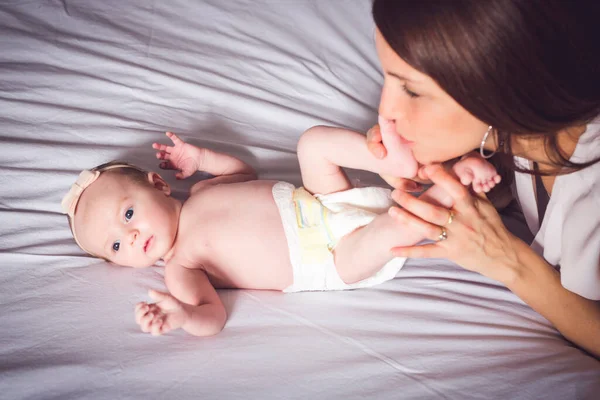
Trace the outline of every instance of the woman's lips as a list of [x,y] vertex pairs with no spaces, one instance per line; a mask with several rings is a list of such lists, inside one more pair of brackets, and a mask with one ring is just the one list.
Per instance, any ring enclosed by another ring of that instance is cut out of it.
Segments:
[[144,246],[144,252],[147,253],[147,252],[151,246],[153,242],[154,236],[151,236],[146,242]]
[[407,146],[411,146],[415,144],[414,143],[416,142],[405,139],[402,135],[398,135],[402,144]]
[[400,134],[396,128],[395,123],[396,122],[392,122],[394,125],[394,129],[400,140],[403,145],[410,146],[414,144],[414,141],[409,140],[405,138],[402,134]]

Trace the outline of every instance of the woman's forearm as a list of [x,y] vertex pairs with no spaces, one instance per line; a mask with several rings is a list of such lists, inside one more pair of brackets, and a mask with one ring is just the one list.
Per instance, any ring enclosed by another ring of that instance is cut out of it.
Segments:
[[552,323],[563,336],[575,344],[584,349],[596,357],[600,359],[600,303],[582,297],[564,288],[561,283],[559,273],[553,268],[541,257],[525,245],[519,256],[521,263],[506,286],[532,308]]

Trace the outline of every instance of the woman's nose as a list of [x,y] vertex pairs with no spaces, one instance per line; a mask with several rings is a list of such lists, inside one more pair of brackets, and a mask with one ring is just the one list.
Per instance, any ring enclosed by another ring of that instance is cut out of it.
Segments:
[[384,84],[384,88],[382,89],[379,107],[378,111],[381,116],[386,119],[394,121],[402,118],[404,114],[404,109],[406,105],[401,96],[401,93],[395,93],[393,89],[386,88]]

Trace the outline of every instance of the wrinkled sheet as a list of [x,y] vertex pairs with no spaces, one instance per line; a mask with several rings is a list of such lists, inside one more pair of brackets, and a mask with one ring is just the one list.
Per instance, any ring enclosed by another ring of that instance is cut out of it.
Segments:
[[[0,1],[0,146],[0,398],[13,399],[245,398],[254,399],[412,399],[435,398],[460,399],[590,399],[600,392],[600,363],[565,341],[551,325],[502,286],[443,260],[410,260],[396,279],[374,288],[349,292],[289,294],[251,291],[220,291],[230,316],[225,330],[215,337],[199,339],[179,332],[156,339],[139,331],[133,319],[133,304],[146,298],[146,289],[164,287],[161,266],[140,270],[118,268],[90,258],[76,248],[58,203],[81,169],[114,159],[124,159],[150,169],[157,166],[150,145],[170,129],[196,144],[232,153],[257,167],[261,177],[299,183],[299,170],[294,151],[299,135],[310,126],[326,123],[365,131],[374,123],[382,79],[375,52],[369,0],[261,0],[147,1],[39,1]],[[177,182],[166,174],[181,197],[192,183]],[[352,178],[363,183],[378,182],[368,173],[356,173]]]

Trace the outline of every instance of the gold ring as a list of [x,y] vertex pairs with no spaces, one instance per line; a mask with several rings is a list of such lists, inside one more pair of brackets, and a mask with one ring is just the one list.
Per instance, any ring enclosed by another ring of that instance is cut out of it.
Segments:
[[449,216],[447,221],[445,225],[443,226],[448,226],[452,223],[455,216],[454,212],[452,210],[448,210],[449,212]]
[[447,239],[448,237],[446,229],[443,227],[439,227],[441,228],[441,232],[439,236],[438,237],[438,241],[442,241]]

